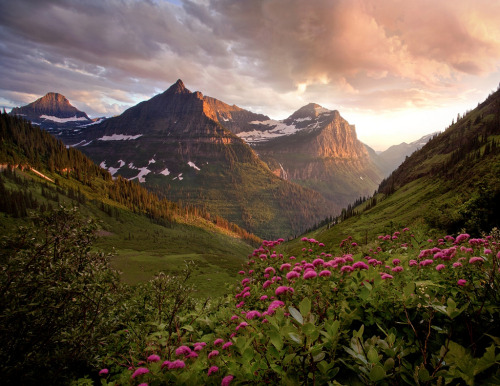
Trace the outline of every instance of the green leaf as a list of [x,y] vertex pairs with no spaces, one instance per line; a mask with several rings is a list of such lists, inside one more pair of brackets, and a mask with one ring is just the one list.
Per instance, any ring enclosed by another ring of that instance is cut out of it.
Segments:
[[291,332],[287,334],[292,340],[293,341],[299,344],[302,344],[302,340],[300,336],[298,334]]
[[364,287],[368,289],[370,291],[372,290],[372,286],[370,282],[366,281],[364,283]]
[[309,298],[304,298],[299,305],[299,309],[302,316],[305,317],[308,315],[311,309],[311,302]]
[[388,358],[384,363],[384,369],[386,372],[390,370],[395,367],[395,362],[393,358]]
[[322,352],[318,353],[319,354],[313,356],[313,360],[314,362],[318,362],[322,361],[325,357],[325,353],[323,352]]
[[376,382],[381,380],[385,378],[386,377],[386,373],[384,369],[381,365],[375,365],[371,370],[369,374],[369,377],[371,381]]
[[425,382],[426,382],[432,379],[427,369],[423,367],[419,369],[418,373],[418,377],[420,381]]
[[303,324],[303,318],[300,312],[295,308],[290,306],[289,309],[289,311],[291,315],[299,324]]
[[188,331],[193,332],[194,332],[194,328],[190,325],[184,325],[186,326],[182,326],[181,328]]
[[370,347],[369,351],[368,349],[367,357],[369,361],[369,362],[374,364],[379,362],[379,359],[378,354],[375,348],[374,347]]
[[283,347],[283,342],[280,333],[273,328],[271,328],[269,332],[270,341],[278,351],[281,351]]

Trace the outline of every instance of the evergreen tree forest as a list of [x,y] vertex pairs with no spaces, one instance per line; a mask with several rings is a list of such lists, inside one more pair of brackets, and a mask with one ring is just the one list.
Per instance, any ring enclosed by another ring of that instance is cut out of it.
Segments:
[[[37,202],[30,191],[29,184],[16,174],[16,169],[25,170],[33,169],[53,177],[55,186],[46,185],[41,194],[58,204],[56,191],[83,205],[87,199],[81,188],[86,187],[99,197],[102,207],[109,211],[111,206],[125,207],[134,212],[148,216],[152,221],[168,226],[179,217],[201,217],[213,223],[217,226],[237,234],[242,238],[254,244],[259,242],[259,238],[236,225],[216,216],[212,216],[206,211],[189,205],[185,205],[180,201],[174,203],[149,191],[137,183],[121,177],[113,178],[109,172],[99,166],[79,151],[64,144],[45,131],[40,129],[24,119],[3,112],[0,116],[0,168],[4,174],[0,179],[0,192],[3,198],[0,210],[15,217],[25,217],[30,209],[37,210],[50,209],[46,203]],[[5,179],[12,180],[19,189],[6,188]]]

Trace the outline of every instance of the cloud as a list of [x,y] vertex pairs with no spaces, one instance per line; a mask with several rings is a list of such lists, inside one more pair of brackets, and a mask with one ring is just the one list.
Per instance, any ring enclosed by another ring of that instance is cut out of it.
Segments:
[[498,71],[500,63],[500,3],[495,0],[466,0],[446,1],[424,0],[259,0],[245,1],[223,0],[146,1],[132,0],[17,0],[3,1],[0,16],[0,99],[9,107],[21,105],[34,95],[38,97],[49,91],[64,93],[75,106],[93,115],[114,114],[165,89],[180,77],[193,90],[278,118],[286,117],[296,109],[310,102],[316,102],[332,108],[340,107],[370,114],[376,112],[403,111],[410,108],[432,108],[448,105],[455,98],[476,87],[478,80]]

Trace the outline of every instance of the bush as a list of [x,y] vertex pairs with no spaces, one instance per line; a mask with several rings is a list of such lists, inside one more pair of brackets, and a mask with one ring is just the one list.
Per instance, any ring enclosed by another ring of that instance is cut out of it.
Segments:
[[107,255],[90,250],[95,237],[96,222],[83,220],[75,209],[60,208],[33,219],[33,226],[20,228],[9,238],[5,237],[1,240],[0,249],[1,268],[0,273],[0,362],[3,384],[48,384],[63,383],[69,378],[89,371],[91,365],[97,363],[99,348],[116,326],[113,310],[118,301],[119,281],[118,274],[109,268]]

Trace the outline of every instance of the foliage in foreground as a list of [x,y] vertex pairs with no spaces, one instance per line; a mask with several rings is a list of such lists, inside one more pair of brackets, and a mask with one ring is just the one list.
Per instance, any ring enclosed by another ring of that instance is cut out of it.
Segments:
[[118,326],[111,312],[120,299],[120,285],[117,273],[109,268],[107,255],[90,250],[90,246],[95,238],[96,222],[81,219],[76,210],[60,208],[35,218],[33,227],[22,227],[10,238],[4,237],[0,244],[0,365],[3,384],[47,384],[62,383],[66,375],[88,372],[89,364],[98,363],[98,348]]
[[[500,319],[499,234],[496,230],[489,236],[473,240],[466,234],[418,243],[407,228],[391,235],[381,235],[373,249],[363,250],[351,239],[343,240],[341,257],[332,255],[317,240],[305,238],[302,257],[286,256],[279,253],[279,242],[266,242],[250,257],[241,282],[234,289],[234,298],[212,305],[190,305],[191,309],[178,307],[168,313],[170,317],[149,324],[149,335],[142,335],[142,350],[130,340],[136,333],[126,329],[119,332],[99,373],[103,385],[135,384],[222,384],[397,384],[500,383],[500,340],[498,326]],[[116,347],[122,343],[122,352]]]

